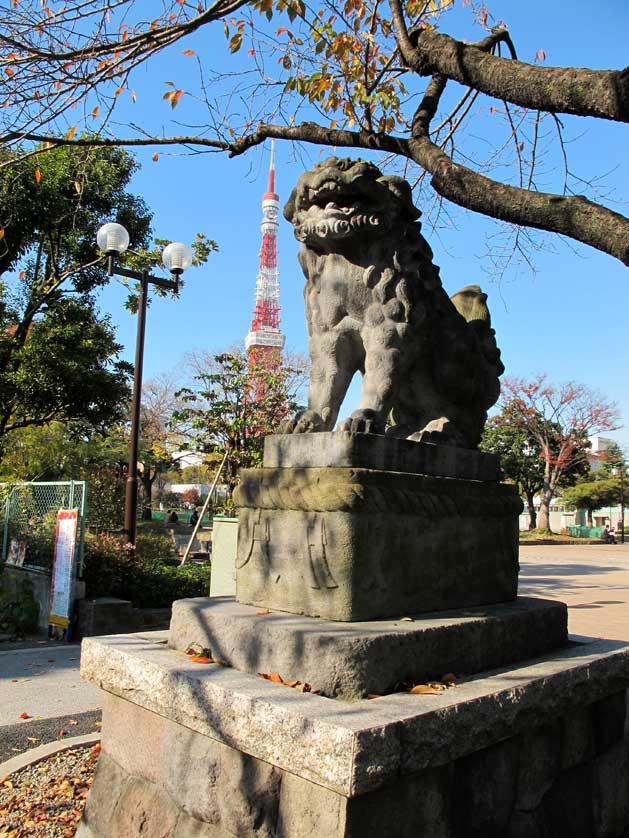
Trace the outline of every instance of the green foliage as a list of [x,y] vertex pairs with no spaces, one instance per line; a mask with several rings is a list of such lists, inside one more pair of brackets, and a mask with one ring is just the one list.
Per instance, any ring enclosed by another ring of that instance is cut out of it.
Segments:
[[138,534],[136,556],[126,550],[123,539],[115,536],[102,534],[97,536],[90,534],[86,537],[85,550],[84,578],[86,582],[87,595],[91,597],[110,596],[131,600],[136,607],[168,607],[175,599],[207,595],[209,591],[209,565],[187,565],[181,568],[168,565],[164,561],[171,553],[171,542],[167,536],[148,533]]
[[[40,158],[28,158],[0,169],[0,275],[4,275],[0,291],[0,436],[27,426],[46,424],[56,419],[64,421],[75,420],[92,427],[102,427],[122,416],[129,392],[130,365],[117,360],[121,349],[108,318],[99,316],[90,293],[110,280],[101,259],[96,258],[95,233],[102,223],[113,218],[127,226],[135,242],[142,245],[150,241],[151,214],[142,200],[125,191],[136,166],[133,156],[119,149],[85,149],[80,151],[58,148]],[[0,153],[2,163],[19,156],[20,151]]]
[[195,378],[200,384],[196,391],[186,388],[178,393],[185,405],[173,413],[173,421],[185,426],[193,448],[204,453],[229,451],[223,479],[233,490],[240,469],[260,466],[262,462],[264,439],[267,434],[277,432],[281,423],[299,408],[294,400],[301,383],[303,369],[284,363],[271,370],[249,365],[247,356],[243,352],[235,351],[214,356],[214,369]]
[[582,482],[566,489],[562,493],[562,500],[568,509],[585,509],[592,512],[603,507],[607,507],[620,503],[620,485],[619,480],[606,478],[587,482]]

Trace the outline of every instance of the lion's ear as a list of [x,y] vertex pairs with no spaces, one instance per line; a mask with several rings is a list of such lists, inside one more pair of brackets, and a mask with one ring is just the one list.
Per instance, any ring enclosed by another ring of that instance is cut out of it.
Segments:
[[283,209],[283,214],[286,220],[292,224],[296,209],[296,189],[293,189]]
[[379,177],[377,181],[383,183],[389,190],[400,202],[402,206],[403,213],[408,220],[416,220],[421,216],[421,212],[414,206],[412,198],[412,191],[410,186],[407,181],[398,176],[392,175]]

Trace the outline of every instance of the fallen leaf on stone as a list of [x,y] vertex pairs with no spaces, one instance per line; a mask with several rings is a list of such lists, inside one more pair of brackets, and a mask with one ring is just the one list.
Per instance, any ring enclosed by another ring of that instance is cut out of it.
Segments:
[[429,684],[420,684],[411,688],[409,691],[412,694],[432,694],[430,695],[440,694],[444,689],[443,685],[439,687]]
[[18,679],[11,679],[12,683],[17,683],[18,681]]
[[12,752],[21,753],[22,751],[22,749],[13,747],[11,749]]
[[20,714],[19,718],[22,719],[28,719],[33,717],[30,715],[24,712]]
[[28,736],[26,737],[29,742],[34,742],[32,743],[38,742],[41,740],[38,738],[32,737],[28,737]]
[[257,612],[256,612],[258,616],[263,616],[267,615],[271,613],[269,609],[263,609]]
[[299,685],[300,683],[301,682],[294,680],[296,681],[284,681],[283,683],[287,686],[293,688]]
[[266,677],[271,681],[275,683],[283,684],[284,682],[282,678],[279,674],[280,673],[272,673],[267,676]]
[[383,696],[380,695],[382,694],[368,694],[367,697],[368,700],[375,699]]
[[401,620],[399,621],[414,622],[413,618],[409,617],[403,617],[399,619]]
[[190,661],[194,663],[201,664],[209,664],[214,663],[212,659],[204,655],[190,655]]
[[95,723],[95,727],[100,729],[101,727],[102,729],[102,722],[100,721],[96,721]]
[[14,787],[13,783],[8,779],[7,780],[6,778],[2,780],[1,784],[5,787],[9,789],[13,789]]
[[68,722],[68,724],[72,726],[76,726],[79,724],[77,720],[71,719]]

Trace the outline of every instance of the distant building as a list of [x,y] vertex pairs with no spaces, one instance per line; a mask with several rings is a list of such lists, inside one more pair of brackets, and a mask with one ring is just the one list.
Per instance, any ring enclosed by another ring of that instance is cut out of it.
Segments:
[[196,490],[200,496],[208,494],[210,489],[209,485],[201,483],[186,483],[176,484],[173,483],[165,485],[165,491],[175,494],[183,494],[192,490]]

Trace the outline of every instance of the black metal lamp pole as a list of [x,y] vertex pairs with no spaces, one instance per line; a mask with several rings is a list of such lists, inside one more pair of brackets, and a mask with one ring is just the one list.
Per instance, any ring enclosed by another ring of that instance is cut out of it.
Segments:
[[177,292],[179,288],[179,277],[192,262],[192,253],[186,246],[178,243],[172,243],[165,248],[163,257],[164,263],[174,278],[169,280],[153,276],[147,270],[138,271],[114,265],[115,258],[127,249],[129,238],[122,225],[111,223],[100,229],[97,239],[99,246],[106,254],[108,259],[108,272],[110,276],[114,274],[139,281],[140,285],[133,390],[132,394],[129,460],[125,492],[124,532],[128,542],[135,547],[137,528],[138,465],[138,450],[144,349],[148,290],[149,284],[171,291]]
[[625,541],[624,530],[625,505],[624,484],[625,473],[626,471],[624,463],[620,470],[620,504],[621,508],[620,525],[620,540],[623,545]]

